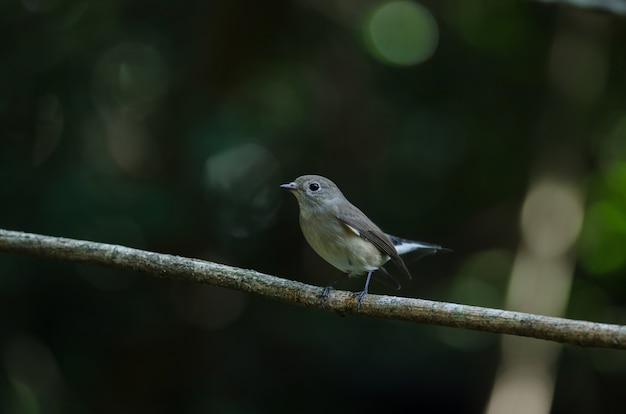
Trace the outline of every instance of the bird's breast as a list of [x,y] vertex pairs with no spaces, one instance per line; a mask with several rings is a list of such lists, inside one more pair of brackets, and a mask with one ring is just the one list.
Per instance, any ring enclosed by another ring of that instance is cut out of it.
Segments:
[[370,242],[360,237],[334,216],[329,217],[306,215],[300,214],[300,223],[303,234],[314,251],[330,264],[343,272],[353,275],[360,275],[369,271],[375,270],[382,266],[389,258]]

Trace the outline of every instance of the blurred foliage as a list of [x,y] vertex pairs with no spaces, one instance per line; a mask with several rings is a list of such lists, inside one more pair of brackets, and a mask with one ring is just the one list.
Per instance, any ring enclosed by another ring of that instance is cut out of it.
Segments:
[[[320,285],[336,278],[338,273],[313,253],[299,233],[296,202],[277,187],[304,173],[318,173],[333,179],[348,197],[389,233],[449,246],[455,252],[408,262],[415,279],[403,285],[402,295],[488,306],[504,307],[508,281],[519,240],[519,213],[529,184],[540,165],[568,165],[586,200],[585,220],[574,254],[579,259],[569,303],[568,317],[626,324],[626,136],[624,20],[608,14],[544,3],[504,1],[281,1],[273,2],[24,0],[0,2],[0,227],[112,243],[217,261]],[[360,412],[397,411],[483,412],[497,365],[498,337],[487,334],[333,315],[294,307],[212,287],[187,285],[101,269],[0,254],[0,411],[9,413],[208,412]],[[554,413],[621,412],[626,371],[626,353],[566,347],[558,366]],[[363,281],[353,280],[338,287],[357,290]],[[373,293],[395,293],[375,285]]]

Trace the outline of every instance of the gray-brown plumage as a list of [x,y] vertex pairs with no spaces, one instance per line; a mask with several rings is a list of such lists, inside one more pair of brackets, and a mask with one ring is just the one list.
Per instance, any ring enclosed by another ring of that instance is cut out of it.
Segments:
[[[440,246],[403,239],[386,234],[377,226],[360,210],[348,201],[338,187],[329,179],[316,175],[304,175],[289,183],[280,186],[288,189],[296,196],[300,209],[300,224],[304,237],[313,249],[317,253],[329,263],[349,276],[368,274],[363,292],[359,292],[358,309],[360,309],[362,299],[367,293],[372,273],[377,270],[383,270],[383,276],[393,281],[396,287],[400,289],[400,284],[381,267],[390,260],[397,266],[401,273],[410,279],[411,275],[399,254],[418,249],[441,250]],[[322,293],[323,303],[333,285],[325,288]]]

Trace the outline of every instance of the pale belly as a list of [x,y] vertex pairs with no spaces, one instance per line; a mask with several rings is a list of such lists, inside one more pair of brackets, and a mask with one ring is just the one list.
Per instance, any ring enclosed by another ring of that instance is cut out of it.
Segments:
[[316,253],[337,269],[354,276],[363,274],[378,269],[390,259],[384,254],[374,245],[368,241],[363,239],[350,230],[337,220],[332,223],[328,223],[312,228],[306,224],[311,220],[301,221],[301,227],[306,240]]

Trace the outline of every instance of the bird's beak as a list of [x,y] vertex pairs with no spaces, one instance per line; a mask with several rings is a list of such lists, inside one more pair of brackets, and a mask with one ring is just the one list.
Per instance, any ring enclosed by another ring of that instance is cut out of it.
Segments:
[[291,191],[296,191],[297,189],[296,184],[293,182],[289,183],[280,185],[281,188],[287,189]]

